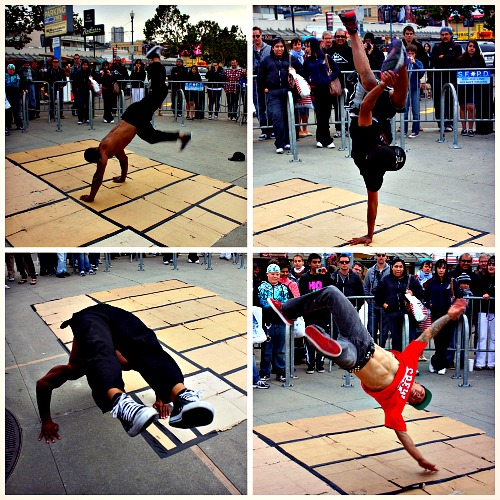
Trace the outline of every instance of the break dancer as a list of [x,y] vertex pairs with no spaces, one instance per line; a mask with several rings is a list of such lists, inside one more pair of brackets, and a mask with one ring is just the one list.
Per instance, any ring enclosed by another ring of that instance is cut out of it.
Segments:
[[410,343],[403,352],[387,351],[374,343],[373,339],[362,323],[357,311],[348,299],[335,286],[329,286],[319,291],[289,300],[285,304],[268,298],[269,304],[286,324],[292,324],[292,319],[324,309],[329,309],[339,330],[338,340],[331,339],[320,327],[313,325],[306,327],[306,337],[320,351],[343,369],[352,371],[361,381],[362,389],[379,403],[385,413],[385,426],[394,430],[398,438],[407,452],[417,461],[420,467],[432,471],[438,471],[437,467],[424,458],[408,433],[402,412],[407,402],[419,410],[424,409],[429,403],[432,397],[431,391],[415,380],[419,358],[427,344],[447,324],[458,319],[466,309],[466,301],[458,298],[445,315],[438,319],[415,340]]
[[[158,418],[169,418],[169,426],[180,428],[190,428],[208,425],[213,421],[214,410],[211,404],[200,400],[200,394],[185,387],[183,374],[174,360],[161,346],[152,330],[131,313],[107,304],[98,304],[86,308],[74,314],[71,319],[62,323],[61,328],[71,327],[74,337],[68,364],[55,366],[36,384],[37,403],[42,424],[39,440],[55,442],[55,438],[60,439],[58,424],[52,420],[50,406],[52,392],[69,380],[76,380],[86,375],[94,400],[103,413],[111,411],[113,416],[119,419],[127,433],[134,438]],[[155,392],[156,400],[152,408],[138,403],[124,392],[122,370],[137,370]],[[173,409],[170,408],[169,402],[173,402]]]
[[161,46],[155,46],[147,53],[147,57],[152,61],[148,68],[148,73],[151,85],[149,93],[141,100],[130,105],[122,115],[121,120],[104,138],[97,147],[87,149],[84,153],[85,160],[89,163],[97,163],[97,169],[93,177],[90,194],[81,195],[80,200],[87,202],[93,202],[98,191],[103,181],[104,175],[108,160],[114,156],[118,159],[121,169],[121,175],[113,178],[114,183],[125,183],[128,171],[128,158],[124,151],[125,147],[129,144],[136,135],[150,144],[155,144],[159,142],[181,140],[181,152],[191,139],[191,133],[167,132],[155,129],[151,123],[154,113],[162,103],[168,93],[168,88],[165,83],[166,73],[165,69],[161,64],[160,59]]
[[373,238],[378,207],[378,192],[381,188],[386,171],[396,171],[403,167],[406,157],[404,150],[396,146],[391,146],[392,136],[390,120],[395,116],[396,112],[404,112],[408,90],[408,75],[405,63],[407,56],[401,40],[393,40],[392,46],[381,68],[381,81],[377,80],[370,66],[363,43],[358,31],[358,25],[354,11],[350,11],[339,15],[350,36],[354,63],[359,78],[349,104],[351,120],[350,135],[352,142],[352,157],[364,180],[368,196],[367,219],[367,235],[349,240],[350,245],[360,244],[369,245]]

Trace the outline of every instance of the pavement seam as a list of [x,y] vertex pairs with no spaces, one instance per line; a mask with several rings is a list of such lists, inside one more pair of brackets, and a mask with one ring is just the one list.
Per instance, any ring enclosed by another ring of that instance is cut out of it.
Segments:
[[217,466],[199,446],[195,444],[192,449],[194,453],[209,469],[213,474],[226,488],[232,495],[241,495],[241,493],[236,487],[222,472]]
[[47,361],[61,357],[67,357],[67,353],[62,353],[64,354],[60,354],[39,359],[27,362],[26,363],[16,364],[9,366],[5,367],[5,370],[9,370],[22,367],[31,365]]

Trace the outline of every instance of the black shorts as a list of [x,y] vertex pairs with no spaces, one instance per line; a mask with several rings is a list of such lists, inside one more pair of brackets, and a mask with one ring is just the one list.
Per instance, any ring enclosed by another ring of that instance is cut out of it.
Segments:
[[153,112],[147,109],[143,104],[143,100],[142,100],[128,106],[124,113],[122,114],[121,119],[132,125],[138,129],[142,129],[146,125],[150,124],[153,116]]
[[357,117],[351,117],[350,136],[352,140],[352,158],[359,169],[360,173],[364,180],[367,190],[374,192],[379,191],[383,183],[383,178],[385,171],[382,165],[378,166],[369,163],[366,158],[370,151],[383,142],[380,140],[381,131],[379,123],[373,122],[369,127],[359,127]]

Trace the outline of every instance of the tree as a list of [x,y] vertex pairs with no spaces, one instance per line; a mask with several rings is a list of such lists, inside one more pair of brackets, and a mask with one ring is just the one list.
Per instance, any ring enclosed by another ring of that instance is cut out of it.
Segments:
[[[13,47],[19,50],[31,42],[32,38],[29,35],[34,31],[44,31],[44,5],[7,5],[5,8],[5,46]],[[74,35],[78,35],[83,33],[83,25],[82,21],[77,14],[73,14]]]
[[143,31],[146,41],[150,42],[154,41],[158,44],[162,45],[168,53],[177,54],[187,32],[187,26],[190,15],[182,14],[175,5],[162,5],[157,7],[155,15],[150,19],[145,22],[145,27]]
[[418,25],[423,27],[428,26],[431,20],[438,22],[444,21],[445,25],[448,26],[450,17],[453,24],[471,18],[471,14],[477,9],[485,14],[484,21],[484,26],[488,29],[494,31],[494,5],[447,5],[438,5],[420,6],[416,12],[416,22]]

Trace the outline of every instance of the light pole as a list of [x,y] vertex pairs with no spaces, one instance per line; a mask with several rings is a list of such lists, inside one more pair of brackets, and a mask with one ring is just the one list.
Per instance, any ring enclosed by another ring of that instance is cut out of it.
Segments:
[[133,70],[134,60],[134,23],[133,25],[135,15],[133,11],[130,12],[131,24],[131,33],[132,37],[131,48],[131,67]]

